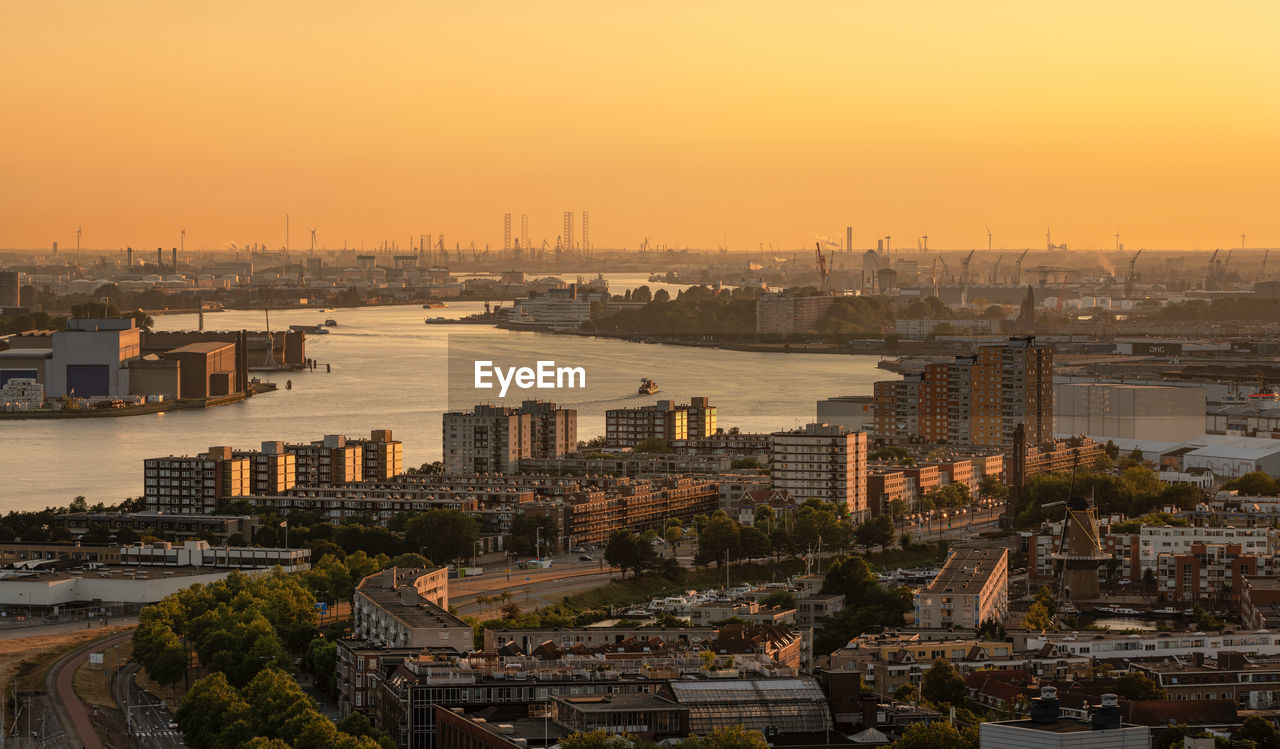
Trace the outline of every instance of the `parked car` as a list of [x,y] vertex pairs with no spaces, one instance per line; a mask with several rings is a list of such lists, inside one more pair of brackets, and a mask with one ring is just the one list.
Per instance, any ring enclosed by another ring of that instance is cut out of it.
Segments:
[[592,556],[585,554],[579,555],[579,561],[594,561]]

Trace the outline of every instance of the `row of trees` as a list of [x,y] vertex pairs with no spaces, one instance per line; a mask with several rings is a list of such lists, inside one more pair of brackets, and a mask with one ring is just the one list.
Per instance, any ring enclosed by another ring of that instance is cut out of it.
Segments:
[[1162,485],[1154,471],[1148,465],[1130,465],[1117,475],[1107,470],[1078,470],[1073,478],[1070,472],[1043,474],[1032,476],[1011,511],[1016,514],[1018,524],[1023,527],[1035,526],[1051,517],[1042,510],[1043,506],[1067,501],[1073,493],[1075,497],[1093,497],[1100,515],[1120,513],[1130,517],[1141,516],[1166,506],[1189,509],[1202,500],[1204,494],[1197,488],[1187,484]]
[[241,688],[235,687],[223,673],[214,673],[197,682],[183,700],[175,716],[187,743],[193,749],[219,749],[237,747],[258,749],[394,749],[395,743],[389,736],[373,728],[367,718],[357,711],[337,725],[318,711],[312,700],[289,674],[278,668],[270,667],[262,670]]

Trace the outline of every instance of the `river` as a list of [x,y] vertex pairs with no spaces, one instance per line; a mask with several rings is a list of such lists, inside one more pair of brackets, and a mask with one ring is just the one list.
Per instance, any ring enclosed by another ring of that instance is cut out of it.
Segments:
[[[0,422],[0,512],[65,504],[77,495],[111,504],[142,493],[143,458],[200,453],[214,444],[255,449],[263,440],[312,441],[326,434],[368,435],[371,429],[390,428],[403,443],[406,467],[441,459],[441,412],[497,399],[496,392],[481,394],[471,388],[473,378],[455,376],[480,358],[531,364],[542,359],[585,369],[587,388],[528,394],[578,409],[579,439],[604,433],[604,409],[649,403],[666,398],[687,402],[690,396],[707,396],[718,409],[719,426],[759,432],[796,427],[815,419],[816,401],[829,396],[870,393],[874,381],[892,376],[876,368],[877,357],[822,354],[754,353],[499,329],[480,325],[424,325],[425,317],[459,317],[481,310],[481,302],[458,302],[438,311],[406,306],[271,311],[271,326],[276,329],[337,319],[331,334],[307,337],[307,356],[331,365],[333,371],[255,374],[278,383],[281,389],[227,406],[128,417]],[[206,330],[263,328],[261,311],[231,311],[206,315]],[[195,329],[196,315],[157,316],[157,330]],[[645,282],[642,274],[608,276],[614,294]],[[662,391],[649,397],[635,394],[640,377],[656,379]]]

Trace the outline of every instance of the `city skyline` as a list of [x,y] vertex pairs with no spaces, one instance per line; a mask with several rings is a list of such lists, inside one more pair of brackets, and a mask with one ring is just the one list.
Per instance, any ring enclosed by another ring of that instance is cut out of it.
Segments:
[[1,137],[12,144],[0,198],[0,248],[74,247],[78,226],[86,248],[175,246],[216,249],[252,242],[283,246],[288,213],[292,249],[307,249],[313,227],[322,248],[359,247],[443,233],[447,245],[502,247],[502,214],[529,215],[532,242],[555,244],[564,211],[591,211],[593,247],[638,249],[639,245],[756,250],[802,248],[854,226],[855,248],[891,233],[894,246],[985,247],[990,225],[996,250],[1044,247],[1046,229],[1073,249],[1128,247],[1203,249],[1272,246],[1280,234],[1269,176],[1280,163],[1268,126],[1280,107],[1266,92],[1280,65],[1264,38],[1280,11],[1263,3],[1076,5],[1067,11],[994,2],[977,7],[932,7],[925,18],[899,8],[813,2],[779,15],[765,4],[738,4],[730,16],[713,7],[660,3],[622,9],[576,3],[488,8],[393,6],[373,12],[324,3],[298,10],[232,3],[215,17],[149,2],[121,9],[82,4],[10,8],[0,58],[16,74]]

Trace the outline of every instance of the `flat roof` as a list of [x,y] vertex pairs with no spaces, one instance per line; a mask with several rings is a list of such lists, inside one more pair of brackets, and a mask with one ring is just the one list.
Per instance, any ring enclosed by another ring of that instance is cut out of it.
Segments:
[[52,349],[48,348],[36,348],[23,348],[9,349],[0,351],[0,358],[43,358],[48,359],[52,357]]
[[[981,724],[994,726],[1007,727],[1056,733],[1072,733],[1093,731],[1091,723],[1085,721],[1066,719],[1059,719],[1055,721],[1042,723],[1027,719],[1020,720],[997,721]],[[1121,723],[1120,729],[1142,728],[1142,726]]]
[[174,348],[164,353],[168,354],[181,353],[210,353],[221,350],[228,347],[233,347],[236,345],[231,342],[197,342]]
[[591,695],[583,696],[553,696],[557,700],[572,705],[575,709],[587,712],[601,712],[623,710],[641,710],[664,709],[689,710],[687,707],[652,693]]
[[982,548],[980,549],[961,549],[952,554],[945,564],[943,568],[926,589],[926,593],[935,594],[943,593],[972,594],[979,593],[997,569],[1007,558],[1007,549]]

